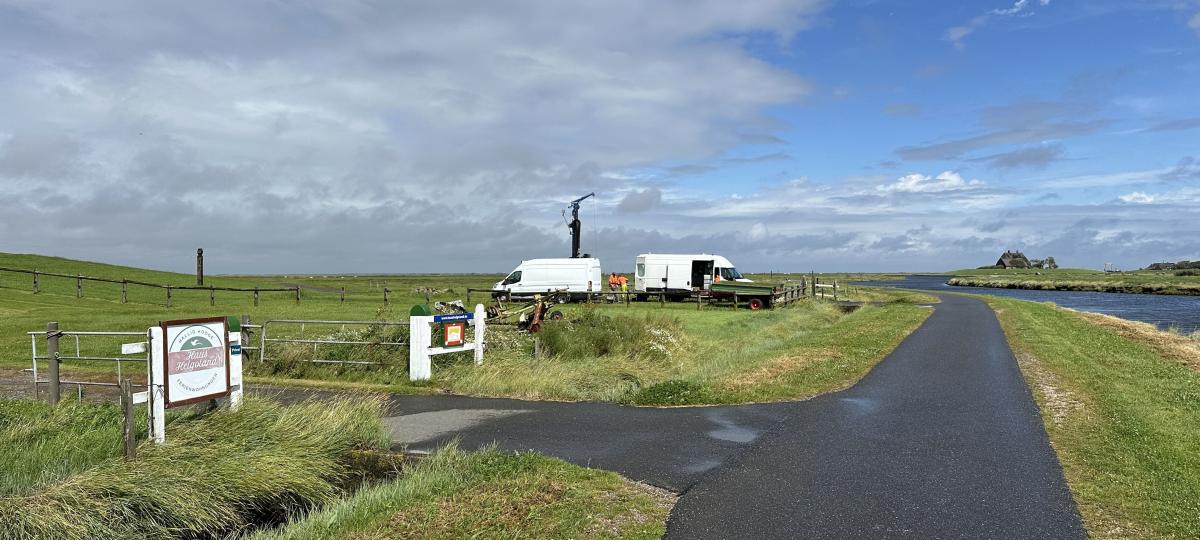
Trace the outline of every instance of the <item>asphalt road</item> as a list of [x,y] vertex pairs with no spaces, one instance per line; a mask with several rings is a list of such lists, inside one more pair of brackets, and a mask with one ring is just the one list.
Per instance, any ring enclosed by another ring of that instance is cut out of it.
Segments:
[[[861,381],[850,389],[801,402],[723,407],[648,409],[596,403],[563,403],[443,396],[392,396],[386,420],[397,446],[416,451],[431,450],[454,439],[467,449],[492,444],[510,451],[534,450],[586,466],[602,468],[683,494],[668,523],[668,538],[1077,538],[1086,536],[1033,401],[994,315],[981,301],[954,295],[944,295],[929,319]],[[287,390],[287,398],[298,398],[303,392]]]
[[1078,514],[1029,392],[992,311],[979,300],[945,294],[931,317],[859,383],[847,390],[793,405],[785,421],[731,463],[712,472],[684,494],[670,517],[668,538],[1079,538],[1085,536]]

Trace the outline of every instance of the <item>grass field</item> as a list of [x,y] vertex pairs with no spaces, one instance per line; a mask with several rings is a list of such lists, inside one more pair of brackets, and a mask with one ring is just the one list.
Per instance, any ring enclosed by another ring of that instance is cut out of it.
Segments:
[[[694,303],[644,303],[563,307],[568,320],[589,320],[591,325],[572,324],[564,341],[596,340],[597,353],[556,351],[535,360],[532,337],[493,324],[485,366],[475,367],[465,354],[437,356],[432,382],[417,384],[408,382],[406,350],[376,347],[356,352],[384,362],[382,367],[316,367],[303,361],[309,346],[277,349],[276,361],[247,365],[258,381],[307,380],[309,384],[336,384],[400,392],[448,391],[465,394],[543,399],[619,401],[642,404],[729,403],[803,398],[852,384],[917,326],[929,312],[911,304],[933,300],[919,293],[882,291],[849,286],[842,293],[849,298],[891,303],[866,307],[847,316],[829,304],[808,300],[789,308],[756,312],[709,305],[699,311]],[[249,314],[253,320],[282,319],[406,320],[409,306],[425,302],[428,289],[432,301],[464,299],[466,287],[487,288],[501,276],[473,275],[207,277],[206,283],[221,287],[301,287],[300,303],[291,292],[263,293],[256,307],[251,293],[217,292],[216,306],[210,306],[209,291],[175,291],[168,309],[163,290],[129,286],[129,303],[121,303],[121,285],[85,282],[83,297],[77,299],[75,279],[40,277],[40,293],[32,293],[31,276],[0,272],[0,366],[12,370],[29,367],[30,338],[24,332],[44,330],[47,321],[58,321],[63,330],[140,331],[162,319]],[[195,284],[192,276],[37,256],[0,254],[0,266],[179,285]],[[64,364],[65,378],[110,376],[111,364]],[[84,355],[111,355],[118,349],[121,338],[81,340]],[[309,325],[306,336],[346,335],[340,327]],[[628,337],[628,329],[639,330],[639,347],[607,347]],[[74,342],[63,342],[64,354],[74,352]],[[388,306],[383,304],[383,288],[391,289]],[[137,376],[141,368],[131,363],[128,370]],[[472,303],[488,301],[477,294]]]
[[996,310],[1028,383],[1041,407],[1044,423],[1091,536],[1101,538],[1200,538],[1200,340],[1157,331],[1148,325],[1092,314],[1079,313],[1051,306],[994,297],[981,297]]
[[295,540],[411,538],[449,539],[470,538],[600,538],[643,539],[660,538],[665,531],[666,518],[674,502],[674,495],[626,481],[615,473],[577,467],[559,460],[530,453],[508,454],[487,450],[468,454],[449,446],[426,459],[391,482],[371,486],[346,499],[273,531],[256,534],[250,540]]
[[171,424],[166,444],[142,443],[133,462],[119,458],[120,420],[113,404],[67,404],[54,408],[40,403],[0,401],[0,446],[3,495],[0,499],[0,538],[24,539],[145,538],[223,538],[264,522],[279,522],[292,514],[336,498],[354,474],[353,466],[355,450],[387,448],[388,439],[379,418],[380,401],[362,398],[285,406],[262,400],[247,400],[239,411],[224,410],[177,420]]
[[999,270],[994,269],[973,269],[956,271],[948,283],[952,285],[981,287],[1108,292],[1185,295],[1200,295],[1200,276],[1190,272],[1184,272],[1190,275],[1177,275],[1177,271],[1145,271],[1105,273],[1100,271],[1076,269],[1060,269],[1048,270],[1026,269]]

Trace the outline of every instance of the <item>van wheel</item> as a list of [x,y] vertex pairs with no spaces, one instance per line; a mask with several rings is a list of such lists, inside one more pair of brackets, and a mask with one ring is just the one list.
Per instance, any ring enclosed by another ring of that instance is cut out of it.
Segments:
[[563,319],[564,315],[561,311],[555,310],[548,313],[548,319],[557,321]]
[[762,300],[757,298],[752,298],[754,299],[749,300],[748,305],[749,309],[753,311],[759,310],[763,308],[764,304]]

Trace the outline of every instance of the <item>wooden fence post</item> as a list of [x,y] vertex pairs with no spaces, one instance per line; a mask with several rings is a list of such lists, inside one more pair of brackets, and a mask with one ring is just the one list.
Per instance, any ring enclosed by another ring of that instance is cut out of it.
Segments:
[[631,306],[631,294],[628,290],[624,292],[626,306],[629,307]]
[[738,307],[738,300],[739,300],[737,291],[736,293],[735,291],[733,294],[733,309],[736,311]]
[[82,276],[79,274],[77,274],[77,286],[76,290],[77,294],[77,298],[82,298],[83,294],[82,289]]
[[835,279],[833,282],[833,300],[836,302],[838,299],[838,281]]
[[167,300],[166,304],[167,308],[172,306],[172,287],[170,286],[166,286],[166,296]]
[[383,288],[384,298],[384,303],[386,306],[389,302],[389,294],[390,290],[386,287]]
[[661,307],[665,307],[665,293],[660,292],[659,297],[660,308]]
[[210,287],[210,306],[215,306],[215,289],[211,284]]
[[340,289],[340,302],[344,303],[345,301],[345,288],[343,285]]
[[253,294],[253,304],[256,308],[257,307],[259,306],[259,291],[257,285],[254,289]]
[[47,337],[48,379],[49,389],[48,396],[49,402],[52,406],[58,404],[60,399],[59,340],[60,334],[58,322],[49,322],[47,325]]
[[127,299],[128,283],[126,279],[123,279],[122,282],[121,303],[127,303]]
[[294,287],[295,293],[295,301],[297,304],[299,303],[301,298],[300,292],[300,288],[298,285]]
[[39,278],[39,274],[35,271],[33,274],[33,290],[34,294],[40,293]]
[[136,450],[136,433],[134,421],[132,393],[130,381],[127,378],[120,381],[121,403],[123,418],[123,437],[124,455],[126,460],[130,460],[134,459]]

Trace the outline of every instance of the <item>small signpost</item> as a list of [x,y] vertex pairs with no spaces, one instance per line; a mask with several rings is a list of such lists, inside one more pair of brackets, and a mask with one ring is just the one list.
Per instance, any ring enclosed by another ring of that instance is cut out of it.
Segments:
[[[409,373],[411,381],[429,380],[431,376],[431,360],[434,355],[473,350],[475,365],[482,365],[486,327],[486,313],[483,304],[477,304],[473,313],[467,313],[436,315],[410,315]],[[434,347],[432,341],[432,327],[436,324],[442,325],[443,335],[443,343],[438,347]],[[466,325],[474,326],[474,341],[470,342],[465,341]]]
[[134,402],[150,401],[150,430],[152,439],[157,443],[165,442],[165,409],[173,407],[229,397],[231,407],[235,408],[240,404],[242,396],[242,373],[240,331],[230,332],[226,316],[161,322],[159,326],[148,329],[151,357],[148,389],[145,395],[134,395]]

